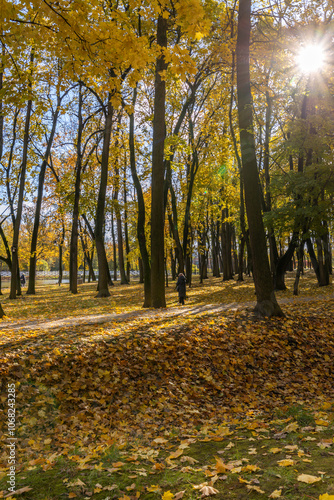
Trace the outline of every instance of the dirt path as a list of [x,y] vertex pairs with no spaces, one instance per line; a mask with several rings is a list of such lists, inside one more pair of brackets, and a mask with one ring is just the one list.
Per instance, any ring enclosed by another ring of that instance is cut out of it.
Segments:
[[[255,307],[256,301],[249,302],[233,302],[225,304],[209,304],[193,306],[174,306],[164,309],[139,309],[119,314],[115,313],[69,317],[54,320],[28,321],[30,320],[12,321],[3,320],[0,324],[0,330],[25,330],[38,329],[49,330],[79,324],[83,326],[97,324],[95,325],[111,322],[122,322],[133,319],[150,317],[154,319],[182,316],[187,317],[195,315],[206,315],[215,314],[224,311],[230,311],[241,310]],[[333,299],[334,295],[330,296],[309,297],[300,297],[288,298],[279,300],[279,304],[324,300],[329,298]]]

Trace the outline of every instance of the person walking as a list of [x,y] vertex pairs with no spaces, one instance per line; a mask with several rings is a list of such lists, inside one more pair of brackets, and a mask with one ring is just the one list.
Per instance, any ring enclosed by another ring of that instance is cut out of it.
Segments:
[[184,300],[186,297],[186,278],[183,273],[179,273],[178,278],[176,285],[176,288],[178,292],[179,298],[179,303],[182,305],[184,305]]
[[20,277],[21,286],[24,286],[26,282],[25,276],[23,272]]

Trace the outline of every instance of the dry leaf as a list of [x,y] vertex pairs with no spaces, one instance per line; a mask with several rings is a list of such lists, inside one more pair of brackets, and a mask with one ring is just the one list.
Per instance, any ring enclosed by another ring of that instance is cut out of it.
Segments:
[[158,493],[161,492],[161,487],[158,485],[152,485],[146,488],[148,492]]
[[171,454],[168,458],[169,460],[178,458],[179,457],[183,454],[183,450],[181,449],[179,449],[177,450]]
[[298,481],[303,482],[308,484],[312,484],[316,482],[321,481],[321,478],[318,478],[318,477],[306,474],[302,474],[297,477],[297,479]]
[[203,486],[200,490],[201,494],[202,492],[202,497],[207,496],[214,495],[218,493],[218,492],[219,491],[212,487],[207,485],[208,486]]
[[183,497],[185,492],[186,492],[186,490],[182,490],[184,491],[181,491],[175,494],[174,496],[174,500],[179,500]]
[[12,497],[14,495],[19,495],[21,494],[32,490],[33,489],[27,486],[26,487],[20,488],[20,489],[6,495],[4,498]]
[[67,487],[80,486],[86,486],[86,484],[79,479],[78,479],[73,482],[69,483],[66,484]]
[[295,432],[298,428],[298,424],[297,422],[293,422],[289,424],[284,428],[283,432]]
[[246,488],[249,490],[253,490],[259,493],[264,494],[265,492],[258,487],[259,486],[249,485],[247,483]]
[[187,456],[182,456],[180,460],[182,462],[188,462],[193,465],[193,464],[198,463],[198,460],[195,459],[191,457]]
[[275,454],[280,452],[281,451],[283,450],[280,448],[270,448],[269,451],[270,452]]
[[281,497],[281,493],[283,491],[280,489],[276,489],[278,490],[274,490],[269,496],[269,498],[277,498]]
[[285,467],[286,466],[290,466],[294,465],[295,461],[291,459],[285,459],[281,460],[277,462],[279,466]]
[[157,444],[164,444],[168,442],[168,440],[162,437],[159,437],[153,440],[153,442]]

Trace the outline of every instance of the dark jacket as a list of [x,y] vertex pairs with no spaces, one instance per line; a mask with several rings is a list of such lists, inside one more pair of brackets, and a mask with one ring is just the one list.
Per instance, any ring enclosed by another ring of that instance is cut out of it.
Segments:
[[186,280],[185,276],[181,275],[182,276],[179,276],[177,281],[176,286],[179,296],[185,298],[186,296]]

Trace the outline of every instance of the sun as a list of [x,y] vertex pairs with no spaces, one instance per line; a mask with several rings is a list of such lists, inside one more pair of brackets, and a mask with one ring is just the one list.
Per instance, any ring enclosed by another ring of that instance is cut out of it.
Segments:
[[321,44],[310,44],[303,47],[300,51],[297,57],[297,64],[300,70],[304,73],[312,73],[320,70],[324,63],[324,50]]

